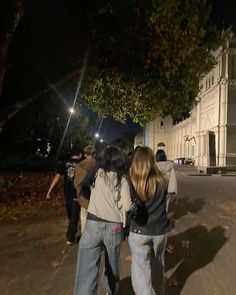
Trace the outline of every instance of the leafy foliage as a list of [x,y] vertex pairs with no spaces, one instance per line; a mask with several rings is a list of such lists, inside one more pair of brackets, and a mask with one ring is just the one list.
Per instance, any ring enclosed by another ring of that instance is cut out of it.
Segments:
[[158,115],[177,115],[190,108],[191,105],[199,90],[199,81],[214,65],[215,61],[211,54],[211,50],[216,48],[220,44],[221,38],[219,32],[209,22],[210,8],[204,0],[137,0],[117,1],[113,0],[95,1],[76,1],[70,0],[70,4],[76,12],[90,35],[90,69],[87,73],[82,89],[82,94],[92,108],[103,116],[112,114],[115,119],[125,122],[127,114],[136,122],[143,124],[153,119]]

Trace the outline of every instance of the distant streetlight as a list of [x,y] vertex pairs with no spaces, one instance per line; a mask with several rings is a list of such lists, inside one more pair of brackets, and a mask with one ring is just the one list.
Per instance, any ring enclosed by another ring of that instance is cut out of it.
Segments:
[[95,138],[99,138],[100,134],[98,133],[96,133],[95,136]]
[[71,114],[75,113],[75,110],[72,106],[69,110],[69,111]]
[[103,139],[100,139],[101,144],[103,141]]

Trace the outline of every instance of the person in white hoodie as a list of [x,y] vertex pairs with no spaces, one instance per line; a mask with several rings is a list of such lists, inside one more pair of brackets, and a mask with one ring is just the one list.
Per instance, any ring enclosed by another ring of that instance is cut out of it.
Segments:
[[156,163],[160,171],[163,172],[168,182],[168,187],[167,191],[168,193],[167,195],[166,210],[168,213],[169,204],[172,197],[177,195],[177,189],[178,191],[176,175],[173,163],[167,160],[167,158],[166,154],[164,150],[159,149],[156,153]]
[[132,204],[126,166],[127,159],[120,148],[113,146],[107,146],[102,155],[97,158],[97,171],[92,181],[86,176],[84,181],[81,186],[81,191],[90,186],[91,192],[89,205],[87,211],[88,213],[83,233],[79,243],[79,247],[75,282],[73,295],[92,295],[97,294],[99,268],[102,251],[105,253],[105,266],[103,274],[103,285],[109,295],[117,294],[119,286],[119,259],[121,246],[123,239],[123,223],[125,223],[124,217],[131,208]]

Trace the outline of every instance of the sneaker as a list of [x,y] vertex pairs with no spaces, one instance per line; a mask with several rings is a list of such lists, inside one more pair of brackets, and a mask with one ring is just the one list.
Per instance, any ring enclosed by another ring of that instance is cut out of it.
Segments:
[[67,240],[66,243],[67,246],[71,246],[72,245],[76,242],[74,240],[74,242]]

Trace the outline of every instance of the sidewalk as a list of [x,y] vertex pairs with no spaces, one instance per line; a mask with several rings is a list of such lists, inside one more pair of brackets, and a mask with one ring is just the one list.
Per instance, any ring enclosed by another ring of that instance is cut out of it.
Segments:
[[[236,282],[235,278],[236,262],[235,252],[236,244],[236,188],[235,177],[203,177],[191,176],[181,171],[177,174],[180,188],[177,203],[172,202],[170,209],[176,220],[176,227],[170,232],[166,254],[166,295],[236,295]],[[5,295],[72,295],[77,255],[78,245],[69,247],[65,246],[66,217],[52,215],[50,210],[45,206],[37,218],[19,223],[0,225],[1,234],[0,247],[0,265],[1,269],[0,286],[0,294]],[[131,258],[128,243],[124,242],[122,248],[120,264],[121,284],[119,295],[126,295],[133,294],[130,278],[130,264]],[[105,295],[104,291],[99,283],[98,295]]]

